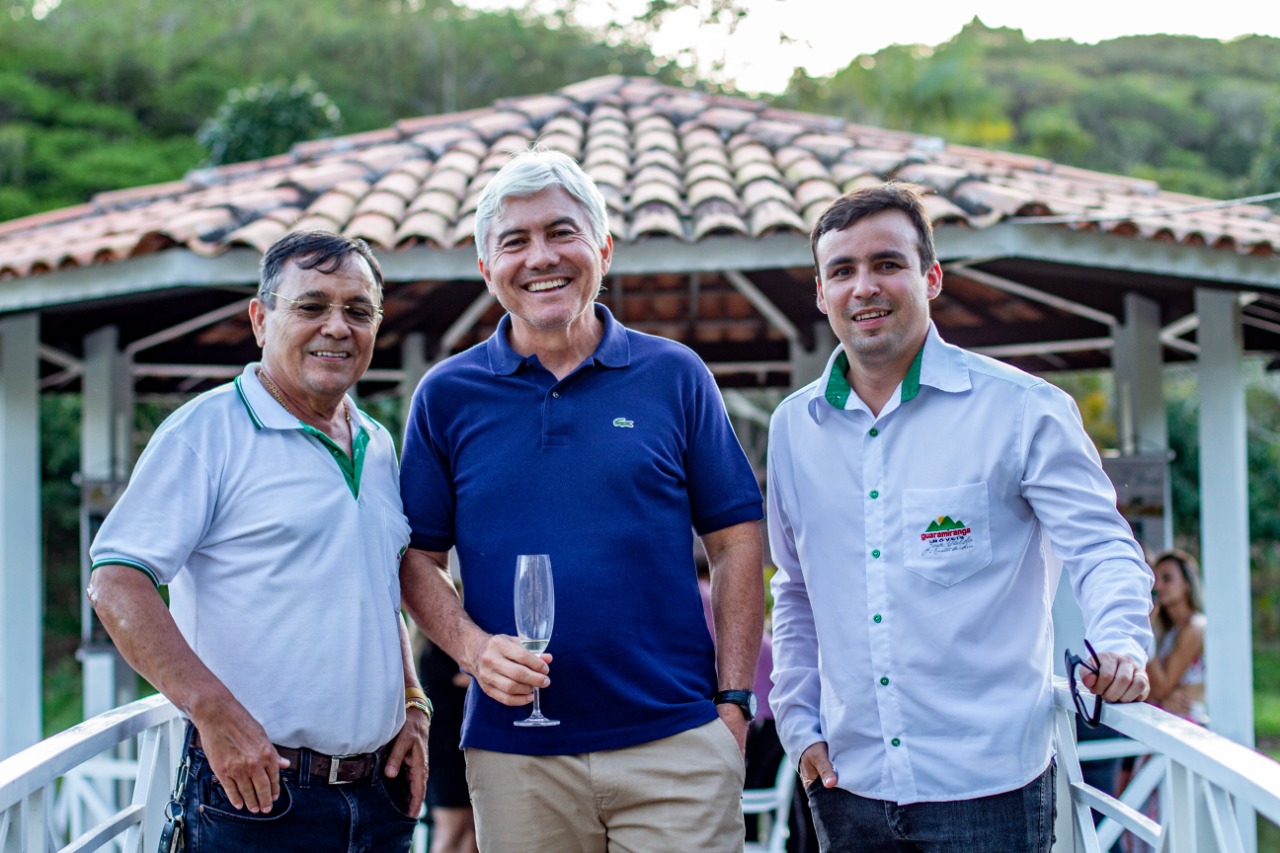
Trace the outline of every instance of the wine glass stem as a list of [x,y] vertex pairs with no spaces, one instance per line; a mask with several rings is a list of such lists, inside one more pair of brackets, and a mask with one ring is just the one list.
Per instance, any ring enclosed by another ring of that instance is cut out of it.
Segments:
[[542,713],[540,709],[540,697],[539,688],[535,687],[533,693],[534,698],[533,705],[532,717],[543,717]]

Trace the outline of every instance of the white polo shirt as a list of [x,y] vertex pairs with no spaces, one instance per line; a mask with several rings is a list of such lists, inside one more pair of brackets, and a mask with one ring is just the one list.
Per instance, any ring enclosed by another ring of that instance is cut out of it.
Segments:
[[877,418],[832,369],[844,352],[838,348],[822,377],[784,400],[772,417],[769,440],[768,521],[773,562],[774,688],[770,697],[783,744],[794,762],[813,742],[826,741],[842,788],[867,797],[905,803],[970,799],[1023,787],[1046,769],[1052,755],[1052,599],[1058,580],[1040,553],[1042,529],[1069,573],[1094,647],[1146,662],[1152,575],[1115,504],[1115,495],[1069,396],[1041,379],[943,342],[932,323],[920,358]]
[[386,429],[347,401],[356,432],[354,460],[276,403],[259,380],[253,363],[238,378],[185,404],[160,426],[140,458],[127,489],[104,522],[90,549],[93,565],[124,564],[147,572],[157,584],[168,584],[172,616],[191,647],[265,729],[273,743],[333,754],[374,751],[393,738],[404,723],[403,670],[400,642],[399,559],[410,538],[402,510],[394,445]]

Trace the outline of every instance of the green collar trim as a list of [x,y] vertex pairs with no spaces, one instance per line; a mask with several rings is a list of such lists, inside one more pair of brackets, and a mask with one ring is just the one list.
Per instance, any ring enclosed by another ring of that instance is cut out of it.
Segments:
[[[340,469],[353,496],[358,499],[362,472],[369,436],[363,425],[359,425],[354,433],[352,443],[352,455],[348,456],[344,450],[325,433],[309,425],[299,421],[300,428],[305,432],[319,439],[330,451]],[[353,419],[353,426],[358,422]]]
[[249,401],[242,384],[242,374],[234,378],[233,382],[236,392],[247,411],[256,429],[263,429],[264,425]]
[[923,344],[912,362],[902,383],[901,398],[900,402],[905,403],[918,395],[920,388],[920,378],[924,349]]
[[[828,403],[836,409],[844,410],[850,396],[853,392],[846,378],[846,374],[849,368],[849,360],[843,348],[835,357],[828,379],[824,395]],[[914,358],[902,383],[901,390],[901,402],[905,403],[918,395],[920,388],[920,378],[924,347],[922,346]]]
[[825,397],[831,406],[837,409],[843,410],[853,390],[846,379],[846,374],[849,368],[849,361],[847,355],[842,349],[836,356],[830,373],[825,391]]

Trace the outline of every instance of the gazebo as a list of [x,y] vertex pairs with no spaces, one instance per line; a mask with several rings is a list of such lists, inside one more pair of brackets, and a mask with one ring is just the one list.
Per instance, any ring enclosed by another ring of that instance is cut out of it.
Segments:
[[[766,415],[751,389],[791,389],[816,376],[835,342],[816,306],[806,231],[829,200],[852,188],[894,177],[926,186],[946,280],[932,313],[945,338],[1037,372],[1110,366],[1116,374],[1122,499],[1158,507],[1139,532],[1152,547],[1169,540],[1162,365],[1195,359],[1199,369],[1203,554],[1212,639],[1207,648],[1215,730],[1252,745],[1252,696],[1244,395],[1239,363],[1247,353],[1280,353],[1280,218],[1266,207],[1165,193],[1153,182],[1086,171],[1034,157],[952,145],[939,138],[862,126],[841,118],[773,109],[763,102],[670,87],[646,78],[605,77],[467,112],[408,119],[382,130],[301,144],[274,158],[191,172],[181,181],[100,194],[87,204],[0,224],[0,684],[0,758],[40,738],[40,567],[38,394],[77,390],[83,394],[84,537],[89,537],[133,465],[132,407],[139,394],[195,392],[227,380],[257,354],[246,313],[262,250],[291,229],[322,228],[362,237],[375,246],[387,276],[386,315],[361,396],[408,395],[429,364],[488,337],[501,314],[479,277],[470,236],[477,196],[510,152],[537,142],[579,158],[608,200],[617,255],[601,298],[626,325],[691,345],[714,371],[736,416],[759,424]],[[114,706],[113,653],[86,653],[86,713]]]

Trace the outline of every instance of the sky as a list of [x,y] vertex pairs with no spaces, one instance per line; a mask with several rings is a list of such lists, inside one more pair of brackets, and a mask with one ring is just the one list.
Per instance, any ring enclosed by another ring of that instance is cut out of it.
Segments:
[[[732,36],[720,31],[698,31],[696,12],[674,16],[652,44],[657,53],[670,55],[689,45],[698,45],[698,60],[705,67],[717,59],[724,60],[726,76],[744,91],[756,94],[783,91],[794,67],[803,66],[811,76],[827,76],[848,65],[853,58],[896,43],[936,45],[948,40],[976,15],[988,26],[1020,28],[1029,40],[1065,38],[1088,44],[1125,35],[1161,33],[1199,36],[1226,40],[1253,33],[1280,37],[1280,4],[1272,0],[1211,0],[1201,3],[1156,3],[1149,0],[1078,0],[1069,4],[1038,3],[1033,0],[971,0],[966,4],[929,0],[901,3],[848,0],[742,0],[750,13]],[[579,0],[580,22],[591,26],[643,8],[643,0]],[[526,5],[520,0],[462,0],[471,6],[486,8]],[[783,33],[790,41],[781,44]]]

